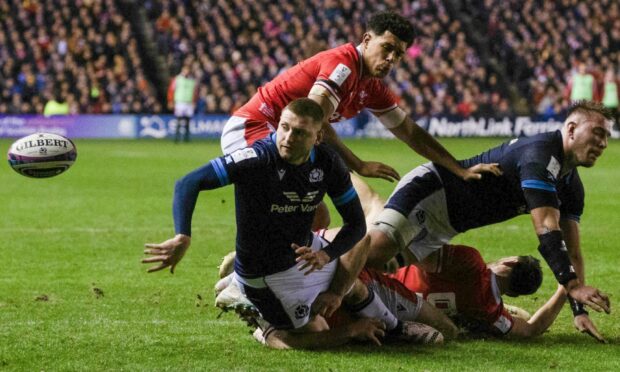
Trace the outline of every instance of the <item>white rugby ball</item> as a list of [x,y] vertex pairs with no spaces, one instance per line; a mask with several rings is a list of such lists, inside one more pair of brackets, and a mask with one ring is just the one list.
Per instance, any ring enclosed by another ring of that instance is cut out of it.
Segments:
[[10,147],[7,155],[10,166],[17,172],[25,176],[36,178],[43,178],[52,177],[60,174],[67,170],[75,161],[77,157],[77,152],[74,143],[69,139],[60,135],[48,133],[36,133],[16,140]]

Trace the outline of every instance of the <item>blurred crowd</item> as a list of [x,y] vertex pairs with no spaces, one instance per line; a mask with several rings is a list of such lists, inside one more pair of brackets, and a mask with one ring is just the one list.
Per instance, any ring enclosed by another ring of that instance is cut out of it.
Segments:
[[129,23],[116,8],[114,0],[49,0],[43,1],[27,0],[23,1],[0,1],[0,113],[43,113],[46,102],[53,100],[66,103],[69,113],[124,113],[161,112],[162,108],[156,97],[154,89],[146,78],[142,66],[142,61]]
[[[468,6],[478,9],[480,21],[486,25],[486,35],[490,38],[493,52],[499,60],[504,62],[511,79],[518,87],[522,96],[527,97],[531,111],[546,116],[562,115],[573,99],[613,100],[610,96],[605,97],[606,88],[611,82],[617,85],[620,78],[620,3],[616,0],[603,0],[591,1],[569,0],[548,1],[540,0],[468,0]],[[614,93],[608,88],[607,95]]]
[[[394,10],[412,20],[419,35],[401,63],[385,80],[404,106],[414,117],[436,115],[464,118],[474,116],[501,117],[514,115],[507,88],[486,64],[468,38],[460,20],[449,15],[444,0],[366,0],[350,1],[328,0],[282,0],[276,3],[264,0],[145,0],[140,3],[144,8],[159,51],[172,78],[186,65],[198,83],[196,113],[230,113],[249,100],[259,87],[284,70],[320,51],[349,42],[357,43],[361,40],[367,18],[377,10]],[[69,103],[70,113],[160,113],[165,108],[145,74],[141,57],[128,19],[116,8],[114,0],[23,0],[0,3],[0,113],[41,113],[46,102],[57,97]],[[528,101],[531,113],[552,116],[562,114],[575,92],[573,81],[578,81],[581,94],[592,80],[592,99],[604,100],[606,80],[617,81],[620,64],[620,6],[616,0],[589,2],[574,0],[461,0],[461,4],[475,16],[474,26],[490,41],[491,53],[506,70],[508,79]],[[579,80],[573,78],[579,74],[593,76]]]
[[475,50],[468,44],[460,23],[449,16],[441,1],[414,1],[410,2],[365,0],[353,2],[342,2],[334,0],[285,0],[275,3],[265,0],[249,2],[242,0],[224,1],[166,0],[146,2],[160,51],[166,57],[171,75],[187,64],[201,83],[197,113],[218,112],[229,113],[247,101],[259,86],[270,80],[281,71],[320,51],[350,42],[360,43],[368,16],[377,10],[392,9],[413,20],[419,35],[401,64],[387,79],[389,85],[400,99],[400,104],[416,116],[429,115],[450,115],[457,116],[510,114],[510,106],[502,87],[498,86],[498,78],[483,66]]

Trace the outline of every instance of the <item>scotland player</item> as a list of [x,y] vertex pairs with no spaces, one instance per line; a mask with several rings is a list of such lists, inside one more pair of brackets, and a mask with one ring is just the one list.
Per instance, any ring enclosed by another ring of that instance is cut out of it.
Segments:
[[[181,179],[176,184],[173,208],[176,236],[160,244],[147,244],[145,253],[154,256],[141,261],[145,263],[160,262],[147,271],[152,272],[170,267],[172,273],[190,245],[192,214],[200,191],[235,184],[237,227],[235,281],[268,322],[278,328],[295,330],[297,335],[306,332],[329,331],[323,321],[310,313],[310,307],[317,296],[328,288],[338,264],[338,257],[349,251],[364,234],[366,225],[358,197],[351,183],[348,171],[337,154],[325,145],[317,144],[321,138],[322,108],[308,97],[292,101],[283,111],[277,132],[249,147],[215,159]],[[377,336],[383,335],[384,323],[390,333],[399,338],[408,336],[408,327],[390,314],[382,303],[361,298],[364,303],[359,310],[369,318],[376,317],[383,321],[367,320],[358,327],[355,334],[347,333],[344,338],[368,339],[379,343]],[[309,230],[317,206],[327,192],[344,220],[344,226],[333,240],[329,243]]]
[[470,229],[495,223],[529,212],[540,242],[539,251],[550,267],[558,281],[569,294],[577,328],[583,331],[595,329],[584,309],[584,304],[597,311],[609,312],[609,298],[597,289],[586,285],[579,239],[579,221],[584,205],[584,190],[576,166],[592,167],[606,148],[611,126],[611,116],[601,105],[591,102],[579,102],[571,108],[561,130],[532,137],[513,140],[470,159],[460,162],[465,168],[480,163],[499,163],[504,175],[499,176],[485,175],[481,181],[473,183],[464,182],[438,164],[428,163],[413,170],[401,180],[369,232],[371,246],[368,263],[378,268],[400,251],[412,263],[416,263],[429,272],[436,271],[431,263],[439,248],[457,234]]

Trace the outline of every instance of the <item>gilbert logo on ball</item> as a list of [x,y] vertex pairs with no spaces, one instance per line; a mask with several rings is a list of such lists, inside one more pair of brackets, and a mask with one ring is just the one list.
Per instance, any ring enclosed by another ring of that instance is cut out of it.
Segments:
[[8,161],[11,167],[17,172],[25,176],[36,178],[43,178],[52,177],[62,173],[68,169],[75,161],[77,157],[77,153],[75,145],[71,140],[61,135],[46,133],[36,133],[16,140],[10,147],[8,153]]

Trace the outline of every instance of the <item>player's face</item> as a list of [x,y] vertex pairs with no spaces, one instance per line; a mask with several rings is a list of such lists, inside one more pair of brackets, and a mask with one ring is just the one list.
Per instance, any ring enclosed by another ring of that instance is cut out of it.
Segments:
[[375,77],[382,78],[386,76],[399,61],[403,58],[407,45],[396,36],[387,30],[383,35],[377,35],[372,31],[365,34],[362,43],[365,73]]
[[281,158],[290,163],[296,165],[304,163],[308,158],[313,147],[318,141],[320,137],[321,123],[313,121],[311,118],[299,116],[288,110],[283,110],[277,131],[277,138],[276,143],[279,154]]
[[605,119],[602,115],[597,114],[583,115],[583,114],[578,117],[576,125],[569,124],[569,137],[572,141],[572,156],[575,163],[579,166],[590,167],[594,165],[596,161],[602,154],[608,144],[608,139],[611,134],[611,122]]

